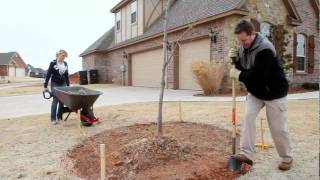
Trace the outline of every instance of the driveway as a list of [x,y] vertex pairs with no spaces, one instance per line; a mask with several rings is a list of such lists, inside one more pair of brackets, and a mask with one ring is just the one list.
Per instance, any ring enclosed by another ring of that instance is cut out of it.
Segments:
[[[0,104],[3,106],[0,109],[0,119],[19,117],[23,116],[40,114],[49,113],[50,111],[51,100],[47,100],[43,99],[42,94],[35,94],[33,95],[14,96],[6,97],[0,97]],[[158,101],[159,97],[159,88],[128,87],[115,87],[111,88],[97,89],[103,92],[103,95],[100,96],[97,101],[94,105],[94,107],[103,106],[122,104],[129,103],[141,102]],[[195,94],[199,94],[201,91],[185,90],[173,90],[165,90],[165,94],[164,99],[166,101],[230,101],[233,99],[230,97],[204,97],[192,96]],[[291,94],[287,97],[290,99],[312,99],[319,98],[319,90],[314,92],[310,92],[297,94]],[[242,96],[243,97],[237,97],[237,101],[244,101],[246,97]]]

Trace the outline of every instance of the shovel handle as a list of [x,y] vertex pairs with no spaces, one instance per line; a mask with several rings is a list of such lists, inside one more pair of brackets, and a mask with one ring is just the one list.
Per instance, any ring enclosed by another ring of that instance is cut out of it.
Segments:
[[232,137],[235,137],[236,131],[236,103],[235,88],[235,79],[232,79],[232,117],[233,133],[234,136]]
[[236,104],[235,87],[235,79],[232,79],[232,151],[234,155],[236,151]]

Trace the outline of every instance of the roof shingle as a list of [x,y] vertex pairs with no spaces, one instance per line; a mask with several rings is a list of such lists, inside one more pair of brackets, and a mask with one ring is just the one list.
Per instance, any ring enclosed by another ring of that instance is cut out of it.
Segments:
[[10,62],[12,57],[15,56],[13,55],[17,53],[15,52],[10,52],[6,53],[0,53],[0,65],[9,65]]
[[110,29],[103,35],[91,45],[82,53],[81,52],[80,56],[87,54],[88,54],[94,51],[107,49],[113,45],[114,43],[115,28],[113,27]]
[[[234,9],[238,8],[239,4],[240,4],[241,0],[196,0],[198,1],[192,0],[177,0],[170,8],[168,12],[168,30],[169,30],[191,23],[204,19],[226,12]],[[158,33],[163,32],[163,14],[144,34],[144,36],[152,35]]]

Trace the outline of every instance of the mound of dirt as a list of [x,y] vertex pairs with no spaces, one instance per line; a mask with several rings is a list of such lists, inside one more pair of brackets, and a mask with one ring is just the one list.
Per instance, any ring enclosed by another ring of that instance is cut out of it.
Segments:
[[233,179],[240,175],[236,173],[228,172],[226,168],[226,163],[230,155],[231,143],[230,132],[214,126],[201,124],[176,122],[174,123],[166,123],[163,127],[165,136],[161,138],[156,137],[157,128],[156,124],[138,124],[105,131],[90,138],[68,152],[67,157],[73,164],[71,171],[75,173],[82,178],[87,179],[98,179],[100,176],[99,144],[106,144],[107,179],[189,179]]

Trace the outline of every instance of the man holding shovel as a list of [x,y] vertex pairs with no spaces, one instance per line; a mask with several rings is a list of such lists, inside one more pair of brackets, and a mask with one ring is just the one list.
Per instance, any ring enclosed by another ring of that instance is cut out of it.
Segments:
[[256,119],[260,110],[265,106],[271,134],[274,141],[277,152],[281,158],[281,163],[277,166],[281,170],[288,170],[291,168],[293,160],[292,155],[292,145],[288,130],[287,121],[287,100],[288,84],[284,72],[279,63],[275,49],[271,42],[258,33],[255,32],[252,24],[247,21],[243,20],[237,24],[234,32],[241,45],[239,49],[230,48],[229,56],[234,62],[235,67],[231,68],[230,73],[230,78],[239,80],[244,83],[247,89],[248,93],[246,100],[246,110],[245,117],[241,131],[240,140],[240,151],[235,157],[238,161],[252,165],[254,153],[256,134]]

